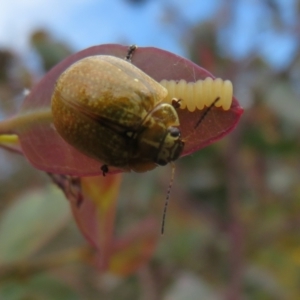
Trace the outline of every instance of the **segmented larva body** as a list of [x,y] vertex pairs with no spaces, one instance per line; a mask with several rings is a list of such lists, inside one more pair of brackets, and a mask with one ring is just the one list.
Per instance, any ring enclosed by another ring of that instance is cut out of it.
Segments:
[[206,106],[210,106],[219,96],[220,100],[216,102],[215,107],[221,107],[225,110],[229,110],[231,106],[233,94],[233,87],[231,81],[227,80],[223,81],[222,79],[218,78],[215,79],[208,77],[206,79],[188,83],[184,80],[174,81],[176,80],[163,80],[159,83],[163,86],[168,90],[168,95],[165,102],[171,103],[173,98],[181,99],[180,106],[181,109],[187,109],[192,112],[197,109],[202,110]]

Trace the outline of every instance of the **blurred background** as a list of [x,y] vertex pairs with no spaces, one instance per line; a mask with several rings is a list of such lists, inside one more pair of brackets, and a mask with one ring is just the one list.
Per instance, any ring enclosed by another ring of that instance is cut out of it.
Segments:
[[[300,208],[299,161],[300,143],[300,0],[213,0],[209,1],[187,0],[124,0],[106,1],[102,0],[46,1],[22,0],[0,1],[0,120],[14,114],[22,102],[24,88],[30,89],[50,68],[72,53],[94,45],[109,43],[158,47],[189,58],[216,76],[233,81],[235,95],[246,111],[234,132],[222,140],[178,162],[167,218],[166,233],[161,237],[151,260],[134,273],[124,277],[115,277],[110,274],[100,274],[92,265],[82,262],[66,266],[46,266],[16,273],[12,270],[25,252],[29,255],[52,254],[67,248],[78,247],[86,244],[72,219],[67,202],[60,191],[52,185],[47,175],[33,168],[22,156],[0,149],[0,262],[8,263],[1,258],[5,245],[12,243],[16,252],[4,272],[0,270],[0,299],[141,299],[145,300],[218,299],[300,299]],[[124,175],[118,203],[118,220],[121,224],[133,222],[151,213],[160,219],[171,171],[168,166],[143,175],[130,174]]]

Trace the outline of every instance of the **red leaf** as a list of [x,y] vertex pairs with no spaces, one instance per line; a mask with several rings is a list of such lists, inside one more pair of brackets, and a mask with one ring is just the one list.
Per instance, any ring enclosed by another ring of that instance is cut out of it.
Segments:
[[108,261],[111,253],[111,246],[112,248],[116,208],[117,201],[121,179],[121,174],[114,174],[116,175],[103,177],[104,176],[88,177],[84,177],[80,178],[80,190],[82,194],[82,201],[79,203],[69,198],[73,214],[79,228],[88,241],[97,248],[102,257],[103,261]]
[[154,251],[159,234],[158,223],[150,217],[135,225],[133,229],[121,237],[114,237],[114,228],[117,199],[119,191],[121,175],[116,173],[116,175],[104,177],[100,176],[77,178],[73,178],[62,175],[51,175],[53,180],[62,188],[65,194],[70,201],[73,214],[79,228],[85,237],[97,250],[95,257],[95,262],[97,266],[102,272],[109,271],[115,274],[124,276],[134,272],[142,265],[148,262]]
[[[101,173],[100,168],[102,163],[86,156],[65,142],[58,134],[50,120],[41,122],[34,122],[22,126],[16,127],[15,132],[19,135],[21,144],[25,155],[36,168],[55,173],[83,176],[93,175]],[[234,97],[231,109],[228,111],[213,107],[205,119],[195,131],[193,128],[203,111],[197,111],[192,113],[185,110],[178,110],[183,139],[192,133],[185,141],[185,146],[183,156],[189,154],[207,145],[220,138],[231,131],[237,123],[243,111]],[[134,64],[146,73],[158,81],[165,79],[173,79],[175,80],[184,79],[188,82],[193,82],[199,79],[203,79],[207,77],[213,77],[210,73],[188,60],[166,51],[151,47],[147,48],[138,48],[134,54],[132,62]],[[127,52],[128,46],[112,45],[102,45],[89,48],[68,57],[47,73],[40,83],[35,86],[22,105],[21,114],[25,115],[42,110],[48,111],[50,116],[50,102],[55,83],[60,74],[73,63],[85,57],[98,54],[107,55],[111,55],[124,58]],[[110,171],[119,171],[110,167]]]

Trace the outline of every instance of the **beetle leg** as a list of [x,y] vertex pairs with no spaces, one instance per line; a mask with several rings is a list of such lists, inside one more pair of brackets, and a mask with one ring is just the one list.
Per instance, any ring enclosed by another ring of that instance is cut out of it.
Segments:
[[101,169],[103,176],[107,176],[105,175],[107,174],[109,170],[107,165],[105,164],[103,165],[102,165],[100,169]]
[[181,103],[181,99],[176,98],[172,98],[171,102],[172,106],[176,109],[180,108],[181,104],[180,101]]
[[196,129],[204,119],[208,113],[212,108],[220,99],[220,97],[217,97],[211,105],[206,108],[206,109],[200,118],[194,126],[194,129]]
[[137,48],[137,45],[132,45],[130,46],[129,46],[127,54],[125,57],[125,60],[129,61],[130,63],[133,55],[133,54]]

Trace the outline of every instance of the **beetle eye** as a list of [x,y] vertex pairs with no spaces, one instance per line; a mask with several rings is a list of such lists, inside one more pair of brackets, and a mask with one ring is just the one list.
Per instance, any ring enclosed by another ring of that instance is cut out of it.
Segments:
[[178,128],[174,127],[169,127],[169,132],[171,136],[175,138],[180,136],[180,130]]

